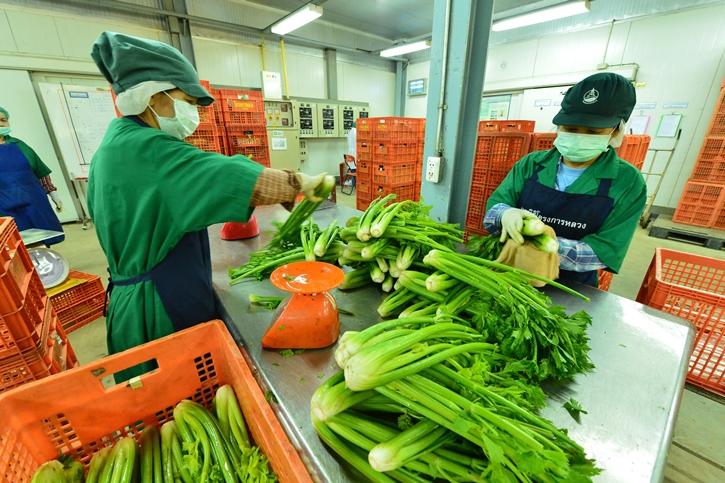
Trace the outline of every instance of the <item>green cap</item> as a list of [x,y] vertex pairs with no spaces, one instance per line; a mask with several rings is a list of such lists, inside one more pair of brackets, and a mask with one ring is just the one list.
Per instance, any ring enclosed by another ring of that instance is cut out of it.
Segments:
[[9,114],[7,110],[1,107],[0,108],[0,113],[6,114],[5,115],[8,120],[9,120]]
[[631,82],[621,75],[613,73],[598,73],[584,79],[569,89],[562,100],[561,109],[552,121],[555,125],[582,126],[596,128],[605,128],[617,126],[622,120],[626,122],[629,118],[634,108],[636,101],[635,89]]
[[198,75],[191,63],[175,48],[167,44],[156,41],[106,31],[101,34],[93,45],[91,56],[102,74],[111,85],[115,93],[119,94],[143,82],[151,81],[171,83],[188,95],[197,98],[198,105],[207,106],[214,102],[213,98],[200,83]]

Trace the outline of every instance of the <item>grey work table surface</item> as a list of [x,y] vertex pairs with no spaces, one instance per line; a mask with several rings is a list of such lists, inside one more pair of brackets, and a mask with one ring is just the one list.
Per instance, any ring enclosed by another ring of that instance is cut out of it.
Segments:
[[[570,314],[583,309],[592,316],[593,323],[588,331],[595,370],[564,384],[544,384],[548,405],[540,414],[566,430],[582,446],[604,471],[593,480],[599,482],[658,482],[662,480],[693,342],[694,328],[689,322],[609,293],[578,284],[575,288],[592,299],[589,303],[558,290],[547,287],[546,291],[555,303],[565,306]],[[262,389],[272,391],[278,402],[272,406],[314,479],[335,483],[362,481],[361,476],[331,453],[318,438],[310,421],[310,400],[315,388],[337,371],[332,348],[305,351],[290,358],[282,358],[278,350],[262,350],[261,340],[273,317],[273,312],[249,304],[248,294],[284,295],[267,280],[229,285],[228,268],[238,266],[248,261],[248,254],[262,248],[271,239],[272,221],[286,219],[287,213],[280,207],[266,207],[255,210],[262,234],[254,239],[224,242],[219,236],[222,224],[209,228],[210,235],[214,285],[227,311],[225,318],[235,338],[244,346]],[[354,316],[340,315],[342,330],[361,330],[380,321],[376,308],[384,297],[376,285],[349,292],[333,291],[340,307],[353,312]],[[333,205],[315,212],[314,221],[323,227],[336,218],[342,225],[350,217],[361,213],[349,208]],[[572,396],[589,414],[581,414],[580,423],[574,420],[562,406]]]

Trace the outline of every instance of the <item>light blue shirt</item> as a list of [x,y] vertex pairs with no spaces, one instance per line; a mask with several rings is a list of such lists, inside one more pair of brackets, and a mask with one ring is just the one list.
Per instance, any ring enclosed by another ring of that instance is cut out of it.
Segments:
[[565,165],[560,157],[559,161],[557,175],[555,183],[555,188],[559,191],[563,192],[580,177],[587,168],[573,168]]

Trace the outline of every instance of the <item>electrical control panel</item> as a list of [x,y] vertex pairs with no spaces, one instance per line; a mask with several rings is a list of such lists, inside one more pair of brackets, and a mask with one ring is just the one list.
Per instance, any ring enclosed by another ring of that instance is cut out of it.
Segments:
[[317,112],[318,130],[317,137],[338,137],[339,133],[340,125],[338,105],[336,104],[317,104]]
[[340,127],[339,125],[340,131],[339,136],[345,138],[354,125],[355,119],[355,107],[340,104],[339,107],[339,112],[341,120]]
[[370,116],[369,107],[357,106],[356,106],[352,109],[354,109],[354,119],[363,118],[369,118]]
[[291,102],[287,101],[264,101],[266,125],[268,127],[287,128],[291,128],[295,127],[295,121],[294,110]]
[[315,103],[295,101],[293,103],[293,109],[299,126],[300,134],[300,138],[311,138],[318,137],[317,104]]
[[303,139],[300,139],[299,141],[300,157],[300,161],[303,163],[309,159],[307,145],[307,141]]

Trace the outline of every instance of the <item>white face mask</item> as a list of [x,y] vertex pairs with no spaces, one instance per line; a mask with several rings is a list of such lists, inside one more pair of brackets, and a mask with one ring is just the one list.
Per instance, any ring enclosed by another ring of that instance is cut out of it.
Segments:
[[611,133],[607,134],[590,134],[572,133],[559,130],[554,145],[566,160],[576,163],[582,163],[587,162],[595,158],[607,150],[611,137]]
[[152,112],[156,115],[160,129],[165,132],[180,139],[184,139],[193,133],[199,125],[199,115],[197,107],[181,100],[171,97],[168,93],[164,92],[174,102],[175,118],[160,117],[151,107]]

